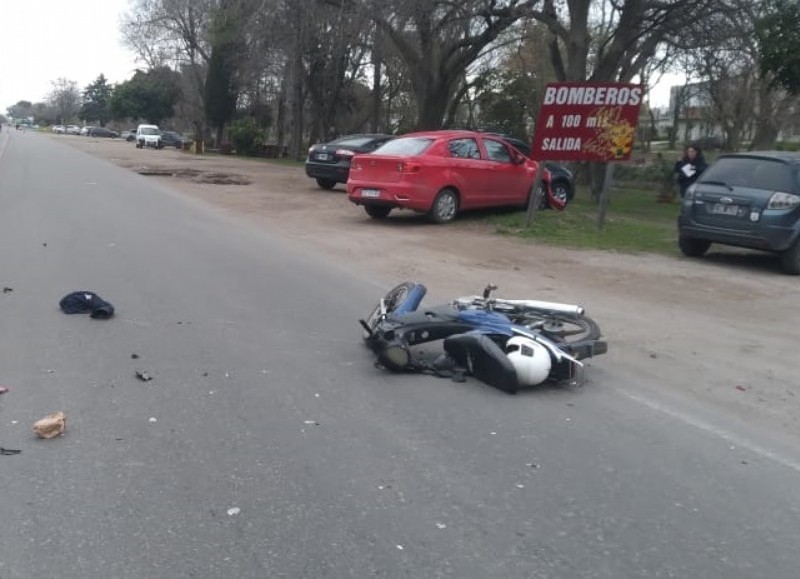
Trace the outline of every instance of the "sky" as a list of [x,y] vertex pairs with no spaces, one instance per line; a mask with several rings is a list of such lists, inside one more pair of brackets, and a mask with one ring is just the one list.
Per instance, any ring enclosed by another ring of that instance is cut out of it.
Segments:
[[[135,55],[122,45],[119,25],[122,15],[130,9],[130,0],[0,0],[0,113],[5,113],[7,108],[21,100],[36,102],[44,101],[52,88],[52,82],[62,77],[76,82],[81,91],[102,73],[112,84],[130,79],[137,66]],[[650,91],[651,106],[668,106],[670,85],[678,83],[676,75],[669,75]]]
[[75,81],[81,91],[102,73],[112,84],[131,78],[137,65],[134,54],[122,46],[119,25],[120,18],[129,8],[129,0],[0,0],[0,112],[5,113],[7,108],[21,100],[36,102],[44,101],[52,88],[52,82],[61,77]]

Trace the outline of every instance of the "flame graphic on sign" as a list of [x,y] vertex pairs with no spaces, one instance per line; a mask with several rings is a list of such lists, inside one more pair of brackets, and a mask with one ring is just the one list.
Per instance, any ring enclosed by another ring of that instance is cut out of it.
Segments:
[[620,159],[629,155],[632,149],[636,128],[626,120],[622,118],[622,107],[601,107],[592,112],[591,116],[595,118],[598,131],[595,137],[586,142],[583,150],[607,159]]

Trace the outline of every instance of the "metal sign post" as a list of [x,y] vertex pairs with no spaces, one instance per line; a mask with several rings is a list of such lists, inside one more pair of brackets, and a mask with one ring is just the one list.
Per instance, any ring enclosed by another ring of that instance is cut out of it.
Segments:
[[528,228],[532,223],[535,211],[539,208],[541,204],[542,196],[544,193],[542,184],[543,164],[542,162],[538,162],[534,180],[529,193],[525,227]]

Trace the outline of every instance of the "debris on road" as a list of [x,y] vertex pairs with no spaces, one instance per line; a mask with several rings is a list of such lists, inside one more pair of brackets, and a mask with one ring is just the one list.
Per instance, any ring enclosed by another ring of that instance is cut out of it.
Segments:
[[21,450],[7,449],[3,447],[0,447],[0,455],[16,455],[21,453],[22,451]]
[[138,354],[134,353],[131,354],[131,359],[138,359],[141,357]]
[[136,370],[135,373],[136,377],[140,380],[145,382],[150,381],[153,379],[151,375],[145,371],[141,370]]
[[149,420],[150,423],[155,423],[157,422],[157,418],[155,417],[150,417]]
[[313,420],[306,420],[305,419],[304,424],[309,425],[319,425],[321,424],[317,421]]
[[227,510],[227,514],[230,516],[234,516],[239,514],[242,510],[238,507],[232,507]]
[[66,415],[60,411],[48,415],[33,424],[33,432],[40,438],[45,439],[50,439],[61,435],[65,432],[66,426]]
[[0,394],[3,394],[8,392],[9,390],[9,388],[5,386],[0,386]]
[[748,389],[745,387],[737,384],[735,388],[740,391],[745,391]]
[[3,293],[8,293],[13,292],[13,288],[6,286],[2,289]]
[[67,314],[78,314],[89,313],[91,318],[96,319],[108,319],[114,316],[114,306],[95,293],[90,291],[77,291],[66,295],[60,300],[59,305],[62,311]]

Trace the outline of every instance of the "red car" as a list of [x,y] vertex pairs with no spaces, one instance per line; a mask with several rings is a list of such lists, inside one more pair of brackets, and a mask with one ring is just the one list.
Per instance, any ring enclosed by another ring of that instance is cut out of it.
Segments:
[[[356,155],[352,161],[347,187],[349,201],[364,206],[367,214],[376,219],[386,218],[393,208],[404,208],[427,214],[433,222],[444,223],[453,220],[459,211],[480,208],[506,206],[526,207],[538,164],[520,153],[502,138],[478,132],[459,130],[455,131],[435,131],[412,133],[391,140],[372,153]],[[548,201],[562,209],[565,203],[561,200],[548,195]]]

